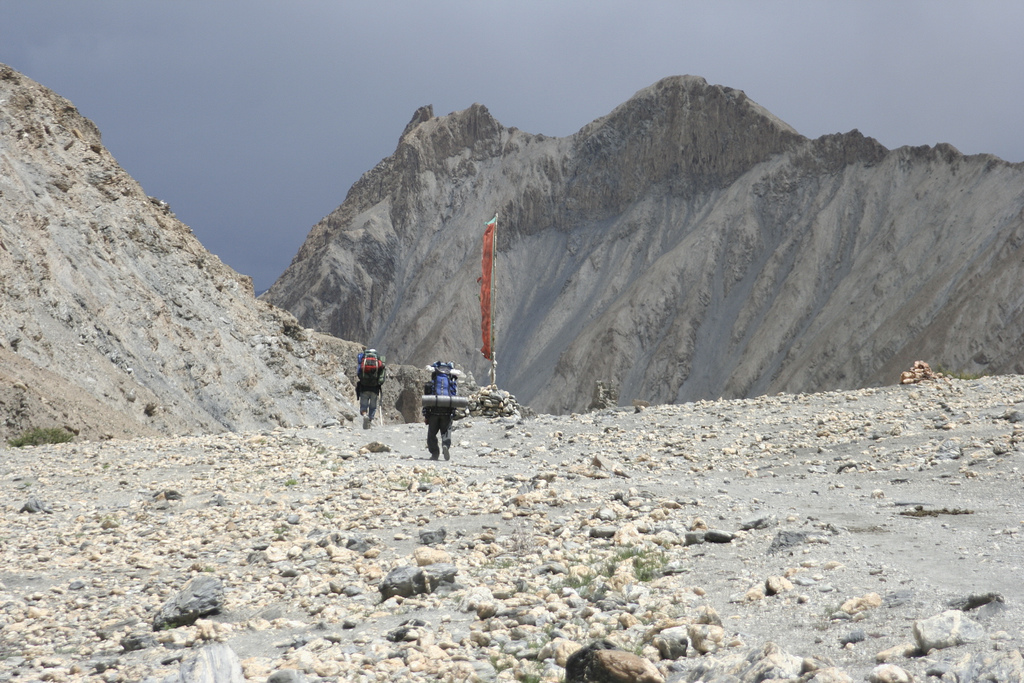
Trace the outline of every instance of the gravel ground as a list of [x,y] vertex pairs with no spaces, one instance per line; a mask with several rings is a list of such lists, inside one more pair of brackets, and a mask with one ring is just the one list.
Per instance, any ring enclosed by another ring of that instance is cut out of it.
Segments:
[[[0,450],[3,524],[0,528],[0,681],[159,680],[178,674],[182,661],[213,640],[229,645],[248,681],[265,681],[290,669],[309,680],[563,680],[566,652],[600,638],[653,661],[665,681],[714,680],[735,660],[771,643],[798,660],[803,681],[886,680],[876,668],[884,660],[918,681],[954,668],[963,681],[984,679],[984,661],[1002,659],[1001,677],[1016,677],[1022,642],[1024,378],[1008,376],[810,395],[782,396],[520,419],[468,418],[457,422],[451,461],[429,461],[421,424],[90,442]],[[152,618],[192,577],[216,576],[225,588],[220,610],[189,625],[153,631]],[[957,606],[985,635],[951,647],[915,651],[915,625]],[[379,588],[393,569],[428,564],[457,567],[455,581],[425,593],[383,600]],[[682,654],[666,652],[665,639],[673,628],[721,624],[708,644],[691,632]],[[425,546],[419,534],[444,529],[445,539]],[[748,671],[732,680],[762,680]]]

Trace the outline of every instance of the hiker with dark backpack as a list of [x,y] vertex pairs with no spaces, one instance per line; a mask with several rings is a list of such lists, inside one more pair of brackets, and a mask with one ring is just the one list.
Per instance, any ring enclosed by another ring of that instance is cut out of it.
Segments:
[[383,356],[378,354],[375,349],[367,349],[357,355],[357,375],[356,392],[360,407],[360,413],[363,417],[363,429],[369,429],[376,413],[383,384],[386,379],[386,369]]
[[[427,367],[432,376],[424,387],[424,394],[422,398],[422,411],[428,428],[427,435],[427,446],[432,460],[438,460],[442,451],[446,461],[450,459],[451,436],[452,424],[456,409],[468,406],[468,398],[458,396],[458,378],[462,373],[449,363],[439,361]],[[441,433],[441,450],[438,446],[438,433]]]

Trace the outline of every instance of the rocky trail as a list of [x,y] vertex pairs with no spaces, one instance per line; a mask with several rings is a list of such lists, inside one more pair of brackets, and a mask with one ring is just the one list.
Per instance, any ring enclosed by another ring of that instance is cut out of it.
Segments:
[[295,429],[177,438],[148,438],[0,449],[0,681],[447,681],[585,681],[600,664],[611,681],[632,665],[636,681],[978,681],[1023,681],[1024,545],[1024,377],[1005,376],[819,394],[788,395],[530,418],[467,418],[457,423],[451,461],[428,461],[423,424]]

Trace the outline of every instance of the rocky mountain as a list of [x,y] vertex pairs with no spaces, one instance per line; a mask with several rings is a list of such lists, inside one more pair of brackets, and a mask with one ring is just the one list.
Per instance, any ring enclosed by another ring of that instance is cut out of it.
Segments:
[[890,150],[856,131],[808,140],[738,91],[686,76],[663,79],[570,137],[552,138],[504,127],[480,104],[439,118],[423,106],[406,127],[395,151],[353,185],[341,206],[314,227],[290,267],[262,298],[293,312],[303,325],[345,338],[363,339],[416,366],[441,357],[459,359],[480,377],[488,370],[480,348],[478,286],[483,226],[496,212],[499,216],[496,310],[499,384],[539,411],[556,413],[586,409],[597,381],[614,388],[623,404],[635,399],[663,402],[837,389],[892,383],[918,358],[963,374],[1024,372],[1020,339],[1024,330],[1024,167],[987,155],[965,156],[947,144]]
[[66,427],[84,438],[221,431],[320,424],[352,415],[350,385],[338,363],[354,350],[301,327],[292,315],[254,298],[251,280],[233,271],[205,249],[165,203],[147,196],[103,146],[99,130],[66,100],[6,66],[0,65],[0,437],[4,440],[34,427]]

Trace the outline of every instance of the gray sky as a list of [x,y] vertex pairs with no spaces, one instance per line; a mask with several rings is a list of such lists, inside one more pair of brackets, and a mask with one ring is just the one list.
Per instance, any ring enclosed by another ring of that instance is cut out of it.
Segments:
[[441,0],[0,0],[0,60],[72,101],[102,131],[105,145],[148,194],[164,199],[210,251],[266,289],[288,265],[314,223],[337,207],[358,177],[394,151],[400,133],[418,106],[431,103],[437,116],[483,103],[503,125],[550,136],[569,135],[662,77],[689,73],[740,90],[808,137],[856,129],[890,147],[948,142],[967,154],[988,152],[1012,162],[1024,162],[1024,2],[917,0],[713,1],[491,0],[460,2]]

